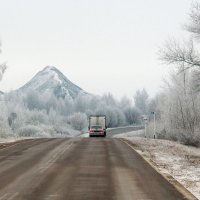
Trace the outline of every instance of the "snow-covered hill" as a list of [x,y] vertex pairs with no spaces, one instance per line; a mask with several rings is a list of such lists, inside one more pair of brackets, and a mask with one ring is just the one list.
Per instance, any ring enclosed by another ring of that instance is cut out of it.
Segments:
[[88,94],[88,93],[76,85],[74,84],[69,80],[56,68],[51,66],[47,66],[41,71],[36,74],[29,82],[19,89],[17,90],[23,93],[25,92],[32,91],[36,91],[36,92],[44,94],[45,92],[52,93],[57,97],[63,97],[75,99],[78,95],[84,94]]

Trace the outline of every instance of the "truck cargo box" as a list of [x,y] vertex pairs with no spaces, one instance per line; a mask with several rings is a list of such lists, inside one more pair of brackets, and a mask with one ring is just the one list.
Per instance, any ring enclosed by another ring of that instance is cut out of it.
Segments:
[[95,136],[101,136],[105,137],[106,135],[106,116],[104,115],[93,115],[89,116],[89,128],[88,126],[89,135],[90,137]]

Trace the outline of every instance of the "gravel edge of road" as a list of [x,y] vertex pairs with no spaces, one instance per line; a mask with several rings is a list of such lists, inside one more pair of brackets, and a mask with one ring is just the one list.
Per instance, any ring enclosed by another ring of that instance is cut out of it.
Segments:
[[148,158],[148,157],[143,155],[141,150],[140,150],[134,146],[134,144],[130,141],[126,139],[122,138],[119,138],[120,140],[126,144],[142,157],[151,167],[165,179],[172,185],[173,185],[175,189],[185,196],[186,199],[189,200],[198,200],[191,192],[186,189],[183,185],[173,178],[170,174],[166,173],[163,174],[159,169],[157,166],[157,165],[153,160]]

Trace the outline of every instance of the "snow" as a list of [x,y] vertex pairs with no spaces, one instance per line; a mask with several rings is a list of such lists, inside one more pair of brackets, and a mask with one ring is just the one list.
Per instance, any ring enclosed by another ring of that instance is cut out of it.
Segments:
[[57,83],[62,84],[62,82],[59,78],[57,73],[54,72],[53,80],[54,78],[55,82],[59,82]]
[[13,138],[0,138],[0,144],[3,143],[8,143],[17,141],[17,139],[12,137]]
[[82,134],[81,133],[80,137],[87,138],[89,137],[89,133],[87,132]]
[[[156,165],[159,171],[163,174],[169,174],[175,179],[179,182],[189,191],[200,200],[200,148],[190,147],[192,146],[186,146],[172,141],[153,139],[148,139],[140,137],[133,137],[138,136],[138,131],[134,135],[134,132],[121,134],[114,136],[115,137],[121,137],[126,139],[130,141],[134,144],[135,148],[138,149],[141,154],[149,160],[152,160]],[[141,136],[141,135],[143,133],[139,134]]]
[[115,137],[121,138],[122,137],[137,137],[135,136],[140,137],[144,137],[144,133],[145,135],[144,130],[135,130],[137,131],[133,131],[125,133],[115,135]]
[[20,91],[21,90],[22,92],[31,91],[36,91],[43,94],[44,93],[48,91],[54,93],[56,89],[57,96],[58,95],[59,95],[67,97],[74,99],[76,97],[80,94],[87,94],[87,93],[76,85],[74,84],[56,68],[52,66],[47,66],[49,67],[46,67],[41,71],[36,74],[31,80],[18,90]]

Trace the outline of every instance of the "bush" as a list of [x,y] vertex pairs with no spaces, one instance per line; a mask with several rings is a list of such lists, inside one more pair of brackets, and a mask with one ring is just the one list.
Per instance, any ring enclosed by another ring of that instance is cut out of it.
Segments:
[[71,126],[75,129],[77,130],[81,130],[80,131],[87,127],[87,118],[86,114],[78,112],[79,113],[75,113],[69,118]]
[[30,124],[34,125],[47,124],[48,122],[48,118],[47,116],[44,112],[40,111],[35,111],[37,110],[33,111],[30,113],[30,117],[28,118],[27,123]]
[[50,135],[50,134],[46,132],[40,127],[32,125],[29,125],[25,126],[21,128],[17,131],[17,135],[20,137],[49,137]]
[[67,126],[55,125],[54,128],[55,133],[61,135],[62,136],[66,136],[70,135],[69,131],[69,127]]
[[160,139],[167,139],[180,142],[181,143],[185,145],[195,146],[196,147],[200,147],[200,137],[199,132],[192,133],[183,129],[181,129],[167,130],[164,129],[158,133],[157,136]]
[[182,132],[184,133],[180,134],[179,139],[179,141],[185,145],[188,145],[198,147],[200,146],[200,137],[199,135],[194,133],[195,134],[186,133]]
[[159,132],[156,133],[158,134],[156,134],[158,139],[166,139],[166,135],[167,133],[165,129],[163,129]]

